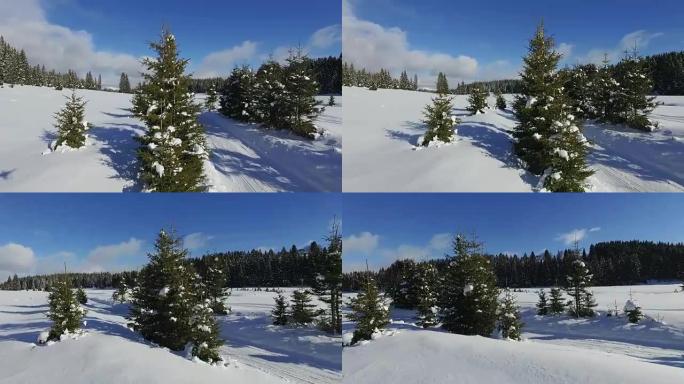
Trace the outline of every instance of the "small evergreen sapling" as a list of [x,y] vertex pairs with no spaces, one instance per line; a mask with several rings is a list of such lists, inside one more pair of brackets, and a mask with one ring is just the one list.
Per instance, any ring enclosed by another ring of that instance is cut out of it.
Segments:
[[306,325],[312,323],[316,315],[315,308],[317,307],[313,304],[311,304],[312,299],[308,290],[304,289],[298,289],[293,292],[291,308],[291,314],[290,316],[293,323],[299,325]]
[[577,317],[593,317],[595,314],[593,309],[596,305],[593,299],[593,295],[588,289],[590,285],[592,276],[583,261],[576,259],[571,264],[566,280],[565,290],[571,298],[568,302],[568,307],[570,315]]
[[557,287],[553,287],[550,291],[550,303],[549,307],[548,312],[553,315],[557,315],[563,313],[565,309],[565,303],[561,289]]
[[85,305],[87,302],[87,296],[83,288],[79,287],[76,291],[76,296],[77,300],[80,304]]
[[520,340],[521,338],[521,332],[523,325],[515,297],[508,289],[505,289],[503,298],[499,306],[497,327],[503,339]]
[[437,302],[438,297],[437,282],[437,269],[432,265],[427,263],[423,263],[418,266],[416,279],[417,315],[417,320],[416,324],[424,328],[428,328],[438,324],[437,313],[438,313]]
[[64,334],[77,332],[80,328],[81,322],[87,311],[80,306],[75,293],[71,287],[71,279],[65,274],[63,277],[55,282],[51,287],[48,299],[49,303],[49,310],[47,316],[53,323],[48,336],[47,340],[58,340]]
[[85,146],[86,138],[86,132],[89,128],[88,124],[85,120],[85,108],[86,102],[77,96],[74,89],[71,96],[67,98],[67,102],[64,108],[55,115],[57,121],[55,126],[58,130],[56,143],[52,149],[55,150],[64,145],[64,146],[76,149]]
[[336,103],[335,99],[333,95],[330,95],[328,102],[328,106],[330,106],[331,107],[336,105]]
[[282,291],[278,291],[278,295],[275,299],[275,305],[272,311],[273,324],[282,326],[288,324],[288,305],[285,297]]
[[637,302],[630,298],[631,299],[627,300],[624,306],[624,311],[627,316],[629,323],[637,323],[644,318],[643,314],[640,307]]
[[191,354],[192,356],[209,363],[216,363],[222,360],[218,353],[219,347],[223,345],[223,340],[220,339],[218,326],[214,317],[214,312],[211,307],[212,302],[209,298],[204,300],[198,299],[194,307],[190,321],[191,332],[190,337],[190,341],[192,345]]
[[536,304],[537,310],[537,314],[541,316],[546,316],[549,312],[549,305],[547,299],[546,292],[542,289],[541,288],[538,292],[538,303]]
[[207,92],[207,95],[205,101],[205,109],[210,112],[212,112],[216,110],[216,105],[218,101],[218,95],[214,84],[213,83]]
[[356,297],[350,300],[350,307],[352,312],[349,316],[350,320],[355,322],[356,326],[351,343],[353,345],[362,340],[370,340],[373,333],[384,328],[389,322],[389,306],[384,297],[378,290],[377,285],[369,276],[362,284],[361,290]]
[[481,114],[485,113],[486,108],[488,108],[487,98],[489,93],[479,86],[473,87],[468,100],[470,105],[466,109],[474,115]]
[[496,99],[496,108],[500,110],[506,110],[507,106],[506,100],[505,99],[499,90],[495,93]]
[[427,105],[424,112],[425,120],[423,121],[427,127],[427,131],[419,145],[428,146],[432,142],[450,143],[453,141],[457,124],[461,122],[452,114],[453,106],[453,99],[445,94],[441,94],[433,98],[433,105]]

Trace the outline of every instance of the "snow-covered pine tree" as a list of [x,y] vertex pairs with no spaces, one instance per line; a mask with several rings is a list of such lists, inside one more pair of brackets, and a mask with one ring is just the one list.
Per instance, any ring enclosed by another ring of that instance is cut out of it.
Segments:
[[472,88],[470,95],[468,99],[469,105],[466,109],[474,115],[481,114],[485,113],[486,108],[488,108],[487,98],[490,93],[480,86],[476,86]]
[[249,113],[254,120],[261,122],[270,127],[278,129],[287,129],[286,111],[284,84],[285,70],[278,62],[271,60],[263,64],[256,73],[253,98],[253,110]]
[[506,100],[505,99],[500,91],[496,91],[498,92],[495,92],[496,102],[496,108],[500,110],[506,110],[507,106]]
[[560,71],[564,78],[564,82],[565,94],[567,95],[572,106],[571,111],[578,119],[585,119],[597,116],[592,104],[592,96],[594,93],[595,84],[598,79],[598,68],[593,64],[577,65],[573,69]]
[[201,108],[194,101],[194,95],[189,92],[189,77],[184,74],[188,60],[178,58],[178,54],[175,37],[168,31],[164,31],[159,42],[151,43],[151,48],[157,52],[158,57],[154,59],[146,58],[143,62],[149,71],[143,75],[147,85],[142,89],[149,107],[143,118],[147,127],[145,135],[139,138],[141,145],[138,152],[138,156],[141,167],[140,174],[147,190],[158,192],[196,192],[205,190],[205,177],[203,173],[203,161],[207,157],[204,129],[196,120]]
[[399,87],[400,89],[405,90],[411,89],[411,84],[407,74],[405,70],[400,74]]
[[367,277],[362,283],[360,291],[355,298],[351,299],[349,305],[352,311],[349,315],[349,319],[355,322],[356,329],[355,329],[351,343],[353,345],[362,340],[370,340],[374,331],[383,329],[389,322],[389,306],[384,296],[379,291],[375,282],[371,277]]
[[540,23],[529,45],[528,54],[524,59],[524,66],[521,75],[521,94],[517,96],[513,105],[518,123],[514,129],[515,151],[518,157],[524,162],[527,169],[535,175],[541,175],[551,166],[553,149],[550,138],[554,133],[553,125],[558,122],[564,125],[569,113],[568,107],[562,99],[563,92],[561,78],[555,73],[561,55],[554,50],[554,39],[545,34],[543,23]]
[[80,304],[85,305],[87,302],[87,296],[83,288],[79,287],[76,291],[76,296],[77,300]]
[[482,244],[473,239],[467,240],[463,235],[457,235],[454,242],[454,256],[449,262],[444,279],[442,292],[440,298],[440,315],[443,326],[449,332],[468,335],[490,336],[496,326],[499,289],[496,286],[496,278],[489,259],[482,254]]
[[86,103],[81,97],[77,97],[74,89],[71,96],[67,98],[67,102],[64,108],[60,111],[56,113],[55,117],[57,121],[55,125],[57,129],[57,139],[53,148],[54,150],[63,145],[76,149],[85,146],[86,138],[86,132],[89,128],[88,124],[85,120],[85,107]]
[[546,316],[549,312],[549,305],[547,299],[546,292],[542,289],[541,288],[538,292],[538,301],[536,305],[537,309],[537,314],[541,316]]
[[583,261],[579,259],[579,255],[576,251],[577,258],[571,262],[569,268],[566,280],[565,290],[571,298],[568,302],[568,310],[571,316],[579,317],[594,317],[594,312],[593,307],[597,305],[593,301],[593,297],[589,289],[592,277],[588,269]]
[[624,306],[624,311],[627,316],[630,323],[638,323],[644,316],[638,303],[630,297],[626,302]]
[[53,323],[48,336],[47,340],[59,340],[62,334],[77,332],[80,328],[81,322],[87,311],[79,305],[76,295],[71,286],[71,280],[68,276],[65,270],[65,274],[52,285],[48,299],[49,303],[49,309],[47,316]]
[[190,341],[192,347],[190,352],[192,356],[209,363],[216,363],[222,360],[219,355],[218,350],[223,343],[219,335],[219,331],[212,307],[216,302],[210,298],[212,294],[207,291],[207,285],[204,284],[199,276],[196,276],[193,295],[194,306],[190,318]]
[[121,281],[119,285],[115,291],[112,295],[112,299],[114,303],[124,303],[129,301],[131,292],[128,287],[125,281]]
[[252,121],[255,117],[255,91],[256,75],[247,65],[234,68],[229,77],[225,82],[221,91],[220,104],[220,112],[224,115],[240,121]]
[[307,289],[298,289],[293,292],[290,308],[291,311],[290,316],[292,323],[299,325],[306,325],[312,323],[316,315],[315,311],[316,305],[311,304],[312,299],[310,293]]
[[415,282],[415,288],[417,315],[417,320],[416,324],[424,328],[428,328],[438,324],[438,320],[437,316],[438,312],[437,302],[438,296],[438,276],[436,268],[431,263],[420,263],[417,267]]
[[336,101],[335,100],[334,95],[330,95],[328,102],[328,106],[330,106],[331,107],[336,105]]
[[648,131],[652,131],[657,129],[657,125],[650,121],[648,117],[656,107],[655,96],[650,96],[653,88],[653,83],[645,63],[643,59],[639,57],[635,50],[635,52],[623,58],[620,63],[616,65],[614,73],[615,79],[619,85],[613,104],[614,123],[621,123],[633,128]]
[[220,259],[216,256],[205,258],[207,262],[207,268],[203,277],[203,280],[206,293],[206,300],[208,300],[209,306],[214,314],[224,315],[228,313],[230,309],[226,306],[225,301],[229,295],[226,290],[225,286],[228,279],[228,273],[221,266]]
[[312,290],[327,307],[326,309],[321,311],[321,316],[319,324],[324,331],[334,334],[341,334],[342,328],[342,316],[341,312],[342,292],[342,237],[339,222],[334,218],[328,235],[326,239],[328,244],[325,250],[325,254],[322,269],[316,277]]
[[557,287],[553,287],[550,291],[550,301],[549,305],[548,312],[553,315],[557,315],[563,313],[565,310],[565,303],[561,289]]
[[284,92],[285,110],[288,114],[288,128],[297,135],[309,138],[314,138],[317,132],[317,128],[314,123],[315,118],[318,117],[323,110],[320,106],[321,102],[315,98],[319,91],[319,85],[315,80],[309,64],[309,59],[300,48],[290,53],[285,71],[285,87]]
[[437,77],[436,92],[441,95],[446,95],[450,93],[449,88],[448,81],[446,76],[444,73],[440,72]]
[[210,112],[212,112],[216,110],[216,105],[218,101],[218,94],[217,92],[214,84],[213,83],[207,92],[207,96],[205,100],[205,109]]
[[456,127],[461,121],[452,114],[453,106],[453,98],[444,94],[440,94],[432,99],[432,105],[427,105],[423,113],[425,117],[424,123],[428,127],[425,135],[419,145],[428,146],[433,141],[437,141],[445,143],[449,143],[453,141],[456,131]]
[[589,91],[591,109],[592,114],[588,117],[596,118],[603,122],[607,122],[613,119],[613,114],[612,110],[614,99],[618,89],[618,84],[613,77],[612,69],[609,65],[610,62],[607,54],[604,54],[602,65],[598,69]]
[[499,306],[497,326],[502,338],[506,339],[517,340],[521,340],[521,331],[524,324],[521,322],[519,310],[515,296],[511,293],[509,289],[505,289],[503,297]]
[[147,94],[145,90],[146,85],[147,84],[143,83],[139,85],[138,89],[136,89],[132,98],[132,107],[131,112],[136,116],[142,118],[146,117],[148,110],[150,106],[147,100]]
[[183,350],[187,344],[193,340],[193,317],[198,300],[194,292],[195,276],[190,264],[186,262],[187,250],[182,248],[182,240],[173,232],[169,233],[161,230],[155,242],[155,252],[148,254],[149,263],[140,270],[138,277],[138,284],[133,291],[130,311],[131,327],[138,332],[146,339],[175,351]]
[[416,288],[417,267],[415,262],[410,259],[399,260],[393,264],[398,268],[397,285],[392,287],[387,292],[392,300],[392,305],[397,308],[408,309],[414,309],[417,303]]
[[283,294],[279,289],[278,294],[275,298],[275,305],[271,313],[272,313],[271,317],[272,317],[274,325],[286,325],[288,322],[288,306],[286,298]]
[[131,91],[131,87],[129,79],[127,74],[125,73],[121,73],[119,85],[119,92],[124,93],[130,93]]

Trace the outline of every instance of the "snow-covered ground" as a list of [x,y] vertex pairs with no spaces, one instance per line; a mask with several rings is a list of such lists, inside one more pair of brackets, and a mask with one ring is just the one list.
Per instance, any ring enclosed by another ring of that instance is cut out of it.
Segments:
[[[512,130],[516,123],[509,105],[514,96],[506,95],[510,110],[504,111],[490,109],[484,114],[472,116],[466,110],[468,95],[455,96],[455,113],[462,121],[458,128],[458,142],[439,148],[413,150],[418,139],[425,131],[422,111],[435,94],[400,90],[384,90],[372,91],[356,87],[345,87],[343,91],[346,102],[344,111],[345,133],[343,168],[343,190],[351,192],[516,192],[533,191],[537,186],[539,178],[521,169],[512,150]],[[684,191],[684,97],[658,97],[664,104],[654,111],[652,118],[660,124],[660,130],[651,134],[631,129],[592,124],[586,124],[584,134],[592,143],[588,163],[597,172],[589,180],[591,191],[601,192],[668,191]],[[494,99],[490,96],[489,104],[494,106]]]
[[[537,317],[534,307],[537,301],[536,289],[529,289],[516,293],[525,325],[522,342],[449,334],[438,328],[424,330],[414,325],[414,311],[393,310],[391,316],[393,321],[382,336],[364,345],[343,348],[344,383],[473,383],[492,382],[509,384],[562,383],[635,383],[654,382],[666,384],[684,383],[684,292],[675,292],[678,285],[594,287],[599,314],[596,318],[578,320],[563,316]],[[633,298],[639,302],[648,318],[638,325],[630,325],[624,317],[605,317],[606,312],[617,304],[620,311],[631,292]],[[345,333],[353,332],[354,323],[344,322]]]
[[47,293],[28,291],[0,291],[0,383],[5,384],[60,382],[81,383],[328,383],[339,382],[341,373],[341,339],[327,336],[314,328],[271,327],[269,316],[275,294],[270,292],[234,291],[228,302],[234,311],[229,315],[219,317],[221,336],[225,341],[220,353],[231,362],[228,367],[214,367],[190,361],[179,353],[152,346],[137,334],[126,327],[128,306],[111,302],[112,290],[86,290],[88,297],[85,335],[76,340],[69,339],[49,346],[38,346],[34,344],[40,332],[49,328],[51,324],[44,314],[47,310]]
[[[0,191],[25,192],[107,192],[138,191],[136,160],[137,143],[133,137],[142,134],[145,125],[129,113],[131,95],[94,91],[78,90],[77,94],[87,100],[86,119],[93,127],[86,148],[74,152],[42,154],[55,137],[54,113],[63,108],[69,90],[57,91],[51,88],[16,86],[0,88]],[[205,167],[210,192],[341,191],[342,97],[338,97],[339,106],[326,108],[325,113],[318,118],[317,125],[329,133],[316,141],[305,140],[281,131],[271,131],[236,122],[214,113],[204,113],[200,118],[207,131],[207,141],[212,154]]]

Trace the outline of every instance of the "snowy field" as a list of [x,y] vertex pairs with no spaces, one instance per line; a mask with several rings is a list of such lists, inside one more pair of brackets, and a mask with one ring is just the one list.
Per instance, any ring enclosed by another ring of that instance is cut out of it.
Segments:
[[[0,88],[0,192],[106,192],[139,191],[142,187],[137,183],[136,152],[138,145],[133,136],[142,134],[145,125],[129,113],[131,95],[83,90],[78,90],[77,94],[87,100],[86,119],[93,127],[90,131],[87,147],[74,152],[42,154],[55,137],[54,113],[63,108],[69,90],[59,91],[49,88],[16,86]],[[315,141],[306,140],[282,131],[271,131],[227,119],[217,113],[205,113],[199,117],[207,132],[207,140],[211,153],[210,159],[204,164],[210,192],[332,191],[341,191],[342,98],[337,96],[338,106],[327,107],[325,113],[318,118],[317,125],[328,133]],[[328,97],[320,97],[324,102]]]
[[45,314],[47,307],[47,292],[19,291],[0,291],[0,383],[12,384],[58,382],[85,383],[326,383],[340,382],[341,372],[341,339],[328,336],[314,328],[272,327],[269,317],[275,293],[234,290],[228,301],[233,313],[217,318],[225,344],[220,353],[230,362],[228,367],[212,367],[202,363],[194,363],[178,353],[152,346],[137,334],[126,327],[127,304],[111,304],[111,290],[86,290],[88,297],[85,335],[76,340],[67,340],[48,346],[34,345],[39,332],[50,328],[50,323]]
[[[654,382],[665,384],[684,383],[684,292],[675,292],[677,285],[641,285],[637,286],[597,287],[593,289],[598,305],[599,317],[579,320],[563,316],[536,317],[535,305],[537,301],[536,289],[530,289],[516,293],[525,325],[522,342],[449,334],[437,328],[425,330],[414,325],[414,311],[392,310],[392,323],[382,336],[364,345],[343,348],[344,383],[475,383],[492,382],[504,384],[565,383],[639,383]],[[605,317],[606,311],[615,307],[616,301],[620,312],[631,291],[648,318],[636,325],[629,324],[625,317]],[[353,323],[345,322],[344,333],[353,332]]]
[[[511,133],[516,123],[510,105],[514,96],[506,95],[510,110],[502,111],[491,109],[484,114],[471,117],[466,109],[468,95],[455,96],[455,113],[462,121],[458,128],[458,142],[445,147],[413,150],[418,139],[425,131],[422,111],[434,95],[430,93],[395,90],[372,91],[355,87],[345,87],[343,91],[347,102],[344,110],[345,134],[343,166],[343,190],[351,192],[522,192],[536,190],[539,179],[520,168],[512,149]],[[633,192],[638,191],[661,192],[684,191],[684,97],[658,97],[664,104],[654,111],[652,118],[660,124],[660,130],[654,133],[647,133],[631,129],[591,124],[586,124],[584,133],[592,144],[587,163],[597,172],[589,180],[591,192]],[[489,97],[489,105],[494,106],[494,97]]]

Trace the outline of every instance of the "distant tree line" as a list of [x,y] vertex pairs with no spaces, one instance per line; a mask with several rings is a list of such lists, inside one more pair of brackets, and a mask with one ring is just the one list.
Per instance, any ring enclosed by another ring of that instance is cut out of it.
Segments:
[[[285,287],[314,286],[317,276],[324,273],[329,266],[329,257],[327,247],[321,247],[317,242],[312,242],[308,247],[300,249],[293,245],[288,249],[283,247],[280,251],[268,250],[234,251],[208,254],[199,258],[190,258],[186,260],[201,274],[205,273],[209,267],[219,268],[227,273],[226,287]],[[67,273],[73,287],[106,289],[111,288],[118,288],[124,281],[127,287],[135,287],[138,271],[127,271],[116,273],[105,272],[85,273]],[[53,274],[18,277],[16,274],[0,285],[1,290],[47,290],[60,279],[60,275]]]
[[[684,243],[670,243],[633,240],[635,241],[614,241],[597,243],[590,246],[588,253],[584,249],[581,253],[581,259],[593,273],[593,285],[628,285],[642,283],[652,280],[676,280],[684,278]],[[500,254],[487,256],[491,261],[499,287],[521,288],[560,285],[564,283],[563,279],[568,273],[574,260],[574,250],[569,249],[552,254],[548,250],[540,254],[531,253],[520,256]],[[378,271],[362,271],[343,273],[343,290],[348,291],[357,291],[367,277],[373,278],[383,290],[390,292],[398,287],[403,275],[416,263],[411,260],[400,260]],[[446,268],[447,260],[439,259],[425,262],[433,265],[439,270]]]
[[503,80],[483,81],[478,82],[468,83],[463,82],[459,83],[457,87],[450,92],[459,95],[471,94],[474,89],[480,89],[488,92],[495,93],[499,92],[505,94],[516,94],[522,92],[522,82],[518,79],[507,79]]
[[383,69],[376,73],[371,72],[364,69],[356,69],[354,65],[345,62],[342,67],[343,77],[343,86],[350,86],[365,87],[371,89],[391,89],[418,90],[418,81],[417,74],[410,79],[407,72],[403,70],[398,80],[392,77],[389,70]]
[[[305,64],[315,80],[319,85],[319,94],[342,94],[342,57],[331,57],[315,58],[316,59],[307,58]],[[190,79],[190,91],[196,93],[207,93],[213,87],[220,88],[227,80],[227,78],[219,77],[213,77],[215,78]]]

